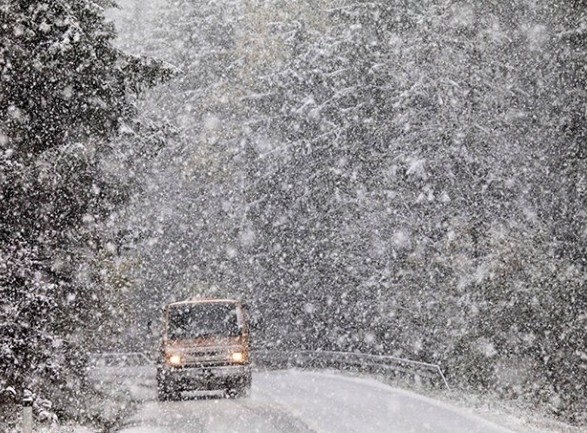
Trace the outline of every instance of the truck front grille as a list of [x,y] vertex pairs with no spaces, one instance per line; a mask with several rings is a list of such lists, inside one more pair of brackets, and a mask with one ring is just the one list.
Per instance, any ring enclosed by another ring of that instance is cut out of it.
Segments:
[[212,366],[221,366],[230,364],[230,349],[225,347],[221,348],[207,348],[191,349],[184,352],[185,366],[199,366],[203,367]]

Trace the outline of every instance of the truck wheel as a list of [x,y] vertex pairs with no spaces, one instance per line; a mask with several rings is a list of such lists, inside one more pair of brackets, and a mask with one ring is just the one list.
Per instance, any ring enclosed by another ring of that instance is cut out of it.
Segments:
[[158,371],[157,378],[157,396],[159,401],[167,401],[171,400],[174,401],[180,399],[180,395],[179,391],[174,388],[165,378],[163,373]]
[[251,382],[252,382],[251,373],[249,373],[231,383],[227,387],[227,394],[229,398],[242,398],[250,396]]
[[252,373],[250,372],[246,375],[245,375],[242,387],[242,397],[249,397],[251,392],[252,378]]
[[180,400],[180,395],[179,391],[169,387],[168,385],[163,383],[164,384],[158,384],[157,391],[158,401],[175,401]]

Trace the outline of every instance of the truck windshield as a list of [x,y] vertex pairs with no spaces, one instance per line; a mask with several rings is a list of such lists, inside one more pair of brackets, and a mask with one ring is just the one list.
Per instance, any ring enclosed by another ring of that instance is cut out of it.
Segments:
[[168,326],[167,333],[169,339],[191,339],[212,336],[238,336],[240,332],[236,306],[232,304],[201,303],[203,304],[188,304],[169,307],[168,318]]

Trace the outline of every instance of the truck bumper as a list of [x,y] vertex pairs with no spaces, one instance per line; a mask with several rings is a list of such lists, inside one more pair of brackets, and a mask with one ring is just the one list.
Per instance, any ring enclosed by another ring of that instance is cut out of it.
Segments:
[[194,367],[172,368],[164,366],[159,366],[157,375],[158,382],[165,383],[166,387],[184,391],[192,390],[196,391],[201,390],[211,390],[242,387],[250,384],[251,376],[251,369],[250,365],[235,365],[231,366],[205,367]]

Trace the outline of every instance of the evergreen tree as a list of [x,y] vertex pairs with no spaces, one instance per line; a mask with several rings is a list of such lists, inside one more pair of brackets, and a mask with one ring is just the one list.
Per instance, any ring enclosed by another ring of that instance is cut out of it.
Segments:
[[127,198],[127,193],[114,178],[107,176],[102,165],[105,154],[129,151],[123,147],[114,150],[112,139],[134,114],[134,95],[142,89],[154,85],[170,73],[161,63],[126,55],[113,46],[114,28],[104,20],[102,7],[90,0],[36,1],[28,0],[2,1],[0,8],[0,250],[2,269],[0,276],[0,389],[14,387],[20,396],[25,387],[54,400],[57,411],[64,410],[82,382],[70,379],[82,375],[84,324],[101,310],[100,294],[91,291],[81,272],[83,257],[78,251],[80,247],[98,249],[99,234],[91,229],[93,222],[102,220]]

